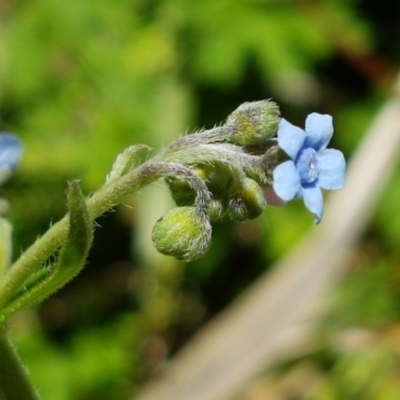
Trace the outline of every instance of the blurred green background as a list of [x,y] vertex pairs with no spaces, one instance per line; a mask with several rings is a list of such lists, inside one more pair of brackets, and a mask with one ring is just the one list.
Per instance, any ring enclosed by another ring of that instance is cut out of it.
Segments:
[[[144,143],[158,149],[183,133],[218,124],[242,102],[272,98],[280,105],[283,117],[302,127],[307,114],[314,111],[333,115],[336,133],[332,145],[350,157],[372,118],[389,93],[400,62],[400,2],[389,0],[157,0],[69,0],[0,0],[0,130],[16,132],[26,144],[23,162],[15,178],[4,187],[2,195],[10,201],[9,219],[14,223],[15,257],[65,213],[65,188],[68,179],[79,178],[87,195],[101,186],[117,154],[133,143]],[[85,272],[34,310],[23,311],[12,322],[12,336],[45,400],[125,400],[139,389],[195,332],[236,297],[289,248],[312,225],[313,217],[298,201],[281,208],[268,208],[262,217],[244,224],[222,223],[215,226],[212,250],[201,260],[185,265],[156,253],[151,244],[150,232],[152,225],[171,205],[167,189],[161,182],[126,200],[126,205],[99,219],[94,243]],[[351,271],[335,291],[321,330],[318,350],[277,368],[276,374],[249,392],[248,399],[266,399],[266,388],[280,393],[291,376],[307,376],[291,398],[334,399],[400,399],[400,268],[400,174],[395,175],[389,186],[354,258]],[[352,330],[367,332],[375,338],[374,345],[340,346],[332,338]]]

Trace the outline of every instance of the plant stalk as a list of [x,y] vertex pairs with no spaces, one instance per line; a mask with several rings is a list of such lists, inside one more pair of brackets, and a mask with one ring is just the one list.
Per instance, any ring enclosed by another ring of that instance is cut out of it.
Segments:
[[[205,184],[189,170],[185,167],[171,162],[153,161],[149,161],[116,180],[106,184],[101,188],[91,197],[86,200],[89,217],[93,220],[111,209],[122,201],[125,195],[133,193],[163,176],[177,176],[189,181],[191,185],[196,186],[199,190],[204,184],[203,192],[208,193]],[[69,230],[69,213],[66,216],[52,226],[43,236],[30,246],[12,266],[3,277],[0,283],[0,310],[4,308],[10,300],[16,291],[28,278],[34,271],[60,248],[65,241]],[[0,325],[6,318],[0,316]],[[200,203],[208,200],[204,198]]]
[[0,327],[0,400],[39,400],[39,397],[36,391],[33,387],[29,378],[26,370],[22,365],[20,360],[13,346],[4,333],[4,327]]

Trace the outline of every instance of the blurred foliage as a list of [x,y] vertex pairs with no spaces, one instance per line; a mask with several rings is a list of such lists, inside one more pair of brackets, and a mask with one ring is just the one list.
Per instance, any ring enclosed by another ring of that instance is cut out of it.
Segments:
[[[16,255],[65,212],[66,180],[79,177],[87,194],[100,186],[118,153],[132,143],[145,143],[157,149],[184,131],[217,124],[242,102],[272,97],[280,104],[283,116],[301,127],[309,111],[333,114],[337,132],[332,145],[350,156],[390,87],[400,59],[398,44],[400,4],[389,0],[205,0],[194,2],[179,0],[122,0],[118,1],[4,0],[0,2],[0,129],[17,132],[26,142],[25,158],[16,178],[3,189],[11,205],[9,216],[14,225]],[[160,195],[139,194],[124,207],[100,219],[88,265],[80,276],[34,311],[23,313],[14,320],[13,335],[45,400],[127,399],[214,314],[223,308],[278,258],[312,225],[312,218],[300,203],[294,202],[284,208],[269,208],[260,219],[242,224],[223,223],[214,227],[213,247],[205,258],[186,266],[149,250],[150,235],[140,239],[146,223],[163,215],[159,199],[168,192],[160,183]],[[337,288],[317,341],[317,350],[277,370],[273,377],[267,377],[247,397],[282,392],[291,378],[300,376],[302,399],[398,399],[400,302],[398,268],[400,227],[399,176],[394,177],[354,258],[354,266],[347,280]],[[368,334],[347,349],[337,337],[353,331]]]

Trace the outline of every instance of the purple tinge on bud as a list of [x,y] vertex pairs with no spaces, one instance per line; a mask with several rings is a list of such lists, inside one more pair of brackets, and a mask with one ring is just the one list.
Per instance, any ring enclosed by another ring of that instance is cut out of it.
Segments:
[[16,136],[10,133],[1,133],[0,136],[0,183],[3,183],[11,174],[16,168],[19,162],[22,155],[23,149],[23,144],[21,140]]
[[323,214],[323,199],[321,189],[336,190],[343,188],[345,181],[345,173],[346,163],[342,152],[334,149],[326,149],[333,133],[332,116],[313,113],[307,117],[305,130],[296,127],[284,119],[280,121],[277,135],[279,145],[288,155],[292,159],[277,166],[273,172],[273,189],[277,196],[283,200],[288,201],[294,198],[303,197],[306,207],[316,215],[315,223],[320,222]]
[[278,207],[285,205],[287,203],[282,198],[278,196],[273,188],[269,186],[263,186],[262,188],[264,196],[265,199],[268,205],[270,205]]

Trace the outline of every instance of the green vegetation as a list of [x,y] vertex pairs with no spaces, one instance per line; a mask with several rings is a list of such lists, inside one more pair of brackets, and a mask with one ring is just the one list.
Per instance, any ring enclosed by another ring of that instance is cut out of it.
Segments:
[[[271,98],[279,104],[283,117],[302,127],[307,114],[314,111],[333,115],[336,132],[331,144],[350,158],[376,112],[391,90],[400,56],[398,44],[400,7],[396,2],[365,0],[286,1],[282,0],[135,0],[103,1],[18,0],[0,3],[0,130],[18,133],[25,143],[25,155],[16,176],[4,188],[2,195],[11,203],[8,216],[14,227],[14,258],[65,213],[67,181],[79,178],[84,193],[91,193],[102,184],[117,155],[128,146],[143,143],[158,150],[182,134],[219,123],[242,102]],[[216,313],[225,307],[300,238],[306,230],[313,227],[313,218],[299,201],[282,208],[268,208],[259,219],[244,223],[222,222],[214,226],[212,246],[206,257],[185,265],[157,253],[151,243],[151,226],[170,208],[168,188],[161,180],[156,189],[146,189],[129,199],[113,213],[99,219],[87,266],[73,281],[34,310],[23,311],[12,320],[11,336],[44,400],[123,400],[136,393],[161,365]],[[308,400],[398,399],[399,393],[400,249],[400,176],[393,177],[359,247],[355,250],[352,270],[334,292],[319,333],[320,343],[309,355],[276,368],[275,385],[301,369],[311,371],[316,382],[308,392],[299,390]],[[366,331],[370,339],[350,352],[336,340],[342,333]]]

